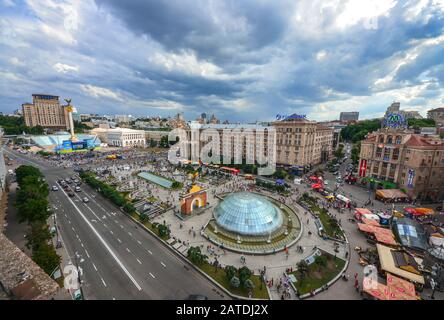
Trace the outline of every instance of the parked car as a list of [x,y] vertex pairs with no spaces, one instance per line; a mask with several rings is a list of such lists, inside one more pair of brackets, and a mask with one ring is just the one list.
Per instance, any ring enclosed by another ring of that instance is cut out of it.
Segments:
[[52,186],[52,191],[57,191],[60,189],[55,185]]
[[84,203],[88,203],[89,201],[90,200],[86,197],[85,197],[82,199]]
[[74,192],[70,191],[69,193],[68,191],[68,196],[70,197],[74,197],[75,196]]
[[78,186],[76,186],[75,189],[76,192],[81,192],[81,188]]

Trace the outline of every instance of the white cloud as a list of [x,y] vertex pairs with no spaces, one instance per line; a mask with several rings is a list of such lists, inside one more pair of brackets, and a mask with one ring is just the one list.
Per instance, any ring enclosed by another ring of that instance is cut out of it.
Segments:
[[80,87],[84,92],[93,97],[98,98],[104,97],[105,98],[110,98],[119,101],[123,101],[123,100],[119,94],[112,91],[112,90],[105,88],[92,85],[85,85],[84,84],[80,85]]
[[58,62],[59,63],[54,64],[53,67],[57,72],[62,73],[67,73],[70,71],[78,71],[78,67],[76,66],[72,66]]
[[355,25],[358,23],[363,23],[364,27],[368,29],[376,29],[378,26],[377,21],[380,16],[388,16],[391,9],[396,5],[397,1],[389,0],[348,0],[346,4],[343,12],[337,17],[336,22],[337,26],[342,29]]
[[157,65],[170,72],[178,72],[210,79],[227,79],[230,77],[224,74],[221,68],[207,61],[199,61],[196,56],[194,52],[190,51],[183,51],[179,54],[173,53],[157,53],[150,57],[149,61]]

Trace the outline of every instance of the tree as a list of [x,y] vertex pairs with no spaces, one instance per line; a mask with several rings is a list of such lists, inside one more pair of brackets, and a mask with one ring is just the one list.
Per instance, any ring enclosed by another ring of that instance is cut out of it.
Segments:
[[53,246],[46,243],[41,243],[32,253],[32,258],[47,274],[51,274],[54,270],[60,263],[60,258],[57,254]]
[[227,280],[229,281],[236,275],[237,271],[237,269],[233,266],[229,265],[225,267],[225,271]]
[[301,260],[297,265],[297,271],[298,271],[301,278],[301,279],[306,278],[304,277],[308,274],[309,268],[309,267],[306,261],[305,260]]
[[20,185],[23,183],[23,178],[30,176],[42,177],[42,175],[39,169],[35,167],[26,165],[21,165],[15,170],[17,183]]
[[316,256],[314,263],[318,266],[318,270],[319,272],[322,267],[326,267],[327,265],[327,260],[326,256],[322,255],[318,255],[320,256]]
[[251,274],[251,270],[248,267],[244,266],[238,270],[239,279],[242,285],[244,284],[246,280],[250,278],[252,273]]
[[253,281],[251,279],[247,279],[244,284],[244,287],[249,290],[253,290],[255,286],[254,285]]
[[240,282],[239,278],[238,278],[235,276],[233,276],[230,281],[230,285],[235,288],[239,288],[240,284]]
[[200,247],[190,247],[188,250],[187,255],[190,260],[195,264],[200,264],[207,261],[208,257],[205,255],[201,253]]
[[167,226],[166,226],[162,224],[159,224],[157,225],[158,233],[161,238],[168,237],[170,233],[170,231]]
[[148,221],[148,217],[147,214],[143,213],[142,212],[139,216],[140,222],[143,223],[147,222]]
[[34,251],[34,250],[38,250],[38,249],[40,245],[45,244],[51,239],[51,236],[47,223],[36,222],[31,224],[31,228],[27,234],[27,242],[26,246]]

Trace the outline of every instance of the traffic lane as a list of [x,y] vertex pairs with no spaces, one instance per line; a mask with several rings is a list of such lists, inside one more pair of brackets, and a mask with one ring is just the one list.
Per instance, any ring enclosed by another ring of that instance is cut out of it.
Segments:
[[[92,206],[97,205],[93,210],[100,210],[106,216],[109,223],[107,224],[112,232],[114,237],[120,240],[116,245],[128,244],[130,251],[138,257],[153,258],[147,261],[154,270],[160,274],[168,273],[169,281],[167,283],[172,291],[176,290],[178,282],[187,288],[189,294],[201,293],[206,292],[210,298],[219,299],[221,298],[213,289],[219,290],[205,278],[193,269],[186,271],[184,262],[150,234],[140,228],[136,224],[100,195],[95,194],[95,197],[91,197],[92,190],[87,186],[82,189],[90,200],[88,204]],[[187,274],[187,278],[182,276],[185,270]],[[109,212],[116,212],[115,216]],[[169,265],[166,269],[164,265]],[[127,255],[128,252],[123,254]]]
[[[138,290],[107,251],[103,244],[99,241],[94,233],[79,214],[73,205],[69,200],[67,196],[57,198],[65,209],[67,215],[63,217],[67,220],[62,222],[65,227],[70,226],[66,231],[71,234],[75,232],[81,240],[83,245],[82,250],[84,259],[91,263],[92,269],[92,275],[97,276],[90,285],[94,288],[100,288],[104,287],[110,293],[104,297],[109,300],[113,298],[120,299],[151,299],[152,297],[147,293]],[[61,191],[53,192],[54,196],[58,196],[63,193]],[[96,273],[99,271],[102,275],[102,277]],[[77,208],[81,211],[85,209]],[[77,238],[73,240],[79,242]]]
[[[163,285],[155,290],[159,299],[181,299],[185,298],[190,294],[194,294],[199,290],[203,293],[213,296],[214,291],[212,285],[202,288],[197,284],[199,280],[205,284],[208,280],[200,278],[201,279],[183,277],[182,273],[186,270],[182,261],[177,258],[173,261],[162,252],[168,249],[163,246],[159,248],[153,245],[159,242],[144,231],[135,237],[136,225],[120,212],[114,216],[105,210],[102,205],[95,206],[97,203],[94,198],[89,196],[87,191],[84,188],[85,196],[91,200],[85,205],[93,216],[88,216],[92,220],[97,221],[98,227],[122,259],[127,262],[128,268],[135,274],[147,280],[151,290],[159,285],[155,282],[162,281]],[[106,223],[106,227],[100,226]],[[220,297],[216,294],[215,299]],[[81,198],[77,193],[76,197]],[[120,215],[124,219],[119,219]],[[164,256],[163,260],[160,256]]]

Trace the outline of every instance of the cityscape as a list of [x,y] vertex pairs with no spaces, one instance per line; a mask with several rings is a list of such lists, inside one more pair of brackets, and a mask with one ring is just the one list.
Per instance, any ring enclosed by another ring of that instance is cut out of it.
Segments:
[[[311,300],[444,300],[444,91],[442,87],[444,35],[444,5],[439,1],[413,1],[403,5],[395,1],[362,1],[357,9],[352,1],[330,2],[258,3],[247,1],[243,4],[202,2],[203,8],[191,14],[184,3],[135,1],[131,5],[116,1],[7,1],[2,2],[1,22],[4,27],[0,72],[5,79],[0,105],[0,300],[158,300],[179,301],[176,314],[210,315],[206,300],[246,303],[231,314],[253,314],[251,301],[265,308],[274,300],[286,300],[288,304]],[[51,42],[24,28],[25,22],[58,41],[51,59],[43,47]],[[100,41],[95,34],[104,26],[114,33],[118,49],[110,46],[107,32]],[[392,32],[403,39],[387,38],[384,46],[379,38],[396,23]],[[310,23],[302,16],[321,11],[321,16]],[[360,41],[359,36],[376,44],[374,48]],[[186,304],[197,299],[202,309]],[[359,48],[343,45],[352,39]],[[25,48],[15,57],[13,47]],[[366,58],[359,56],[361,50],[368,51]],[[350,65],[342,60],[359,59]],[[40,54],[49,60],[37,62]],[[90,21],[90,32],[82,29]]]

